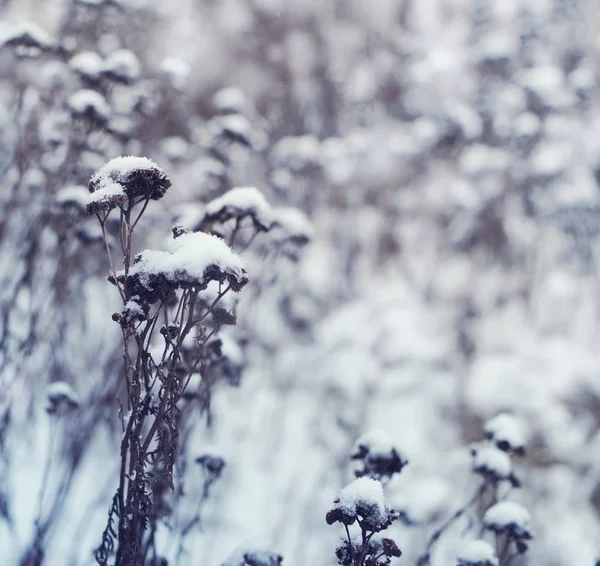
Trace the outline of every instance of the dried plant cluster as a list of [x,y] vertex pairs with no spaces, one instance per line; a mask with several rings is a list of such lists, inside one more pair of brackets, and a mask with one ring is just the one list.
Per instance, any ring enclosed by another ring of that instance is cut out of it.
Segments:
[[[143,566],[150,559],[156,525],[169,510],[159,504],[165,487],[174,490],[174,466],[180,452],[180,426],[184,401],[198,395],[206,403],[212,388],[219,380],[236,382],[235,360],[228,359],[219,336],[222,326],[235,325],[236,315],[228,308],[227,295],[241,291],[248,281],[241,259],[231,248],[237,245],[236,237],[245,219],[249,219],[255,235],[270,230],[274,222],[267,213],[269,205],[255,188],[234,189],[208,205],[201,227],[219,233],[192,232],[179,226],[174,228],[170,250],[133,252],[135,229],[151,200],[161,199],[172,184],[165,172],[147,158],[129,156],[112,159],[94,175],[89,184],[90,194],[86,208],[100,223],[111,270],[109,281],[116,287],[124,308],[111,318],[120,325],[123,340],[124,374],[127,400],[122,405],[123,437],[120,449],[121,461],[119,483],[96,557],[98,564],[106,566],[114,553],[114,566]],[[207,499],[210,486],[220,475],[225,463],[222,458],[208,454],[195,459],[203,468],[206,477],[202,497]],[[120,250],[115,255],[109,243],[109,224],[112,213],[117,216]],[[198,514],[184,529],[183,536],[200,520]],[[189,390],[194,376],[200,377],[196,392]],[[221,237],[229,230],[228,244]],[[258,222],[258,204],[263,212]],[[248,564],[260,563],[253,559]]]

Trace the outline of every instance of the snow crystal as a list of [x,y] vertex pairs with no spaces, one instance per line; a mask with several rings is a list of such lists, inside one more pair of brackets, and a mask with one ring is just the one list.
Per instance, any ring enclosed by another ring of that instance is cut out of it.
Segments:
[[531,520],[529,512],[524,507],[517,503],[510,501],[503,501],[494,505],[487,510],[483,519],[484,525],[489,529],[498,532],[510,533],[517,537],[524,538],[531,538],[530,529]]
[[363,477],[356,480],[342,489],[339,495],[339,500],[336,504],[336,507],[340,508],[349,513],[355,513],[357,504],[364,503],[377,506],[381,514],[385,515],[385,508],[383,488],[381,482],[367,477]]
[[492,546],[487,542],[483,540],[476,540],[472,541],[468,541],[463,545],[458,554],[458,566],[498,566],[498,559]]
[[507,413],[502,413],[488,421],[485,425],[484,429],[486,436],[492,440],[501,448],[516,451],[523,451],[526,444],[526,435],[521,422],[513,416]]
[[473,448],[472,452],[473,456],[473,470],[492,477],[497,480],[508,479],[511,475],[512,469],[511,460],[507,454],[493,445],[484,445]]
[[103,66],[103,72],[111,75],[125,82],[132,82],[139,78],[141,73],[141,65],[136,55],[130,49],[117,49],[108,56]]
[[254,187],[238,187],[232,189],[220,197],[209,202],[206,206],[206,216],[218,215],[222,211],[229,212],[239,216],[248,215],[254,216],[256,220],[266,227],[270,227],[273,222],[273,215],[271,207],[263,195]]
[[79,53],[69,60],[69,65],[72,70],[84,76],[92,78],[98,77],[102,70],[104,62],[98,53],[91,51],[84,51]]
[[68,100],[68,106],[75,115],[84,115],[90,111],[93,111],[99,117],[107,121],[110,116],[111,110],[109,105],[101,94],[91,89],[81,89],[74,93]]

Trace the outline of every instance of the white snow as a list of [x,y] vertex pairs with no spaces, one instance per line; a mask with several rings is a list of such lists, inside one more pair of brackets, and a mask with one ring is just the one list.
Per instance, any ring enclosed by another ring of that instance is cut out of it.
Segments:
[[485,514],[483,520],[485,526],[491,530],[501,530],[510,526],[514,527],[517,532],[525,533],[529,532],[531,524],[531,519],[528,510],[519,504],[511,501],[501,501],[488,509]]
[[108,120],[111,113],[110,107],[105,98],[99,93],[90,89],[80,89],[70,96],[68,100],[68,105],[72,112],[77,115],[84,115],[87,111],[92,110],[99,116],[104,119]]
[[352,482],[341,490],[339,496],[339,501],[335,506],[350,513],[354,513],[357,505],[361,503],[374,504],[378,507],[381,514],[385,514],[385,508],[383,488],[381,482],[367,477],[362,477]]
[[249,139],[251,134],[251,123],[246,117],[238,114],[230,114],[219,117],[217,122],[220,126],[222,130],[227,130],[234,134],[244,138]]
[[485,422],[484,433],[497,443],[506,443],[511,449],[516,450],[524,449],[527,442],[527,437],[522,422],[512,415],[507,413],[502,413]]
[[143,277],[154,274],[162,274],[169,278],[176,278],[182,275],[195,279],[202,280],[206,269],[212,265],[217,265],[221,270],[232,272],[238,277],[243,276],[243,267],[240,257],[233,252],[224,241],[215,236],[200,232],[183,234],[170,242],[170,251],[145,250],[140,254],[141,260],[130,267],[130,275],[138,274]]
[[353,454],[359,452],[361,446],[365,447],[371,456],[385,456],[390,454],[394,448],[394,445],[388,435],[384,431],[377,429],[373,429],[359,437],[356,441],[352,450]]
[[139,78],[141,74],[141,63],[135,54],[130,49],[117,49],[110,54],[105,61],[102,68],[103,72],[112,74],[120,79],[127,81],[133,81]]
[[22,39],[35,43],[42,49],[50,48],[54,44],[54,40],[50,34],[36,23],[29,21],[24,21],[17,24],[12,24],[4,27],[0,36],[0,45],[4,45],[8,42],[15,41]]
[[234,112],[242,112],[248,104],[247,99],[243,91],[237,87],[228,87],[217,91],[213,97],[213,104],[218,111],[223,112],[231,111]]
[[509,456],[504,452],[495,446],[490,444],[477,446],[473,450],[473,470],[477,472],[487,473],[492,475],[498,479],[508,479],[512,471],[512,465]]
[[189,64],[180,58],[172,57],[168,57],[163,60],[160,65],[160,69],[166,76],[173,87],[177,90],[183,90],[187,83],[188,78],[190,74],[190,68]]
[[93,51],[82,51],[69,60],[69,65],[72,70],[84,76],[92,78],[98,77],[102,70],[104,62],[99,54]]
[[311,240],[314,233],[314,229],[309,219],[300,209],[293,207],[278,207],[273,210],[274,221],[274,225],[282,229],[290,238],[294,238],[307,240]]
[[100,168],[92,177],[90,182],[93,184],[103,184],[112,182],[121,183],[126,182],[127,179],[133,172],[145,169],[151,169],[163,172],[161,168],[151,160],[145,157],[129,156],[121,156],[111,160]]
[[87,204],[98,203],[105,203],[112,202],[116,204],[124,202],[127,198],[127,196],[122,186],[115,182],[107,182],[88,195]]
[[498,566],[498,559],[492,546],[487,542],[483,540],[475,540],[464,543],[458,553],[459,566]]
[[84,208],[88,202],[89,196],[89,191],[82,185],[71,185],[58,190],[55,196],[55,202],[62,204],[67,204],[72,203]]
[[218,213],[225,208],[226,211],[240,216],[248,214],[254,215],[260,223],[268,227],[273,223],[273,214],[272,209],[263,194],[254,187],[236,187],[219,197],[208,203],[205,210],[207,215],[213,215]]
[[47,395],[49,400],[53,402],[68,401],[77,404],[79,403],[79,397],[71,385],[63,381],[55,381],[50,384],[47,389]]

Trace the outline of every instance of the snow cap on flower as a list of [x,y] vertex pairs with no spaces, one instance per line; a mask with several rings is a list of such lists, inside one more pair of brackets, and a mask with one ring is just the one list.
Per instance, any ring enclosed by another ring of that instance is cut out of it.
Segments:
[[249,216],[258,230],[264,231],[268,231],[273,223],[273,211],[266,199],[258,189],[254,187],[237,187],[230,190],[221,196],[211,201],[206,205],[203,223],[207,226],[216,222],[222,223],[232,219],[241,220]]
[[[133,293],[139,295],[142,300],[151,304],[162,298],[166,297],[177,288],[195,287],[201,290],[206,289],[211,281],[222,283],[227,282],[233,292],[238,292],[249,281],[240,257],[222,240],[215,236],[199,232],[184,232],[172,239],[168,250],[145,250],[136,256],[130,269],[127,284]],[[124,279],[124,272],[119,275]]]
[[484,444],[472,447],[471,451],[473,458],[472,470],[476,473],[478,473],[495,483],[506,480],[511,482],[516,488],[520,484],[513,473],[511,461],[507,453],[501,450],[492,444]]
[[49,414],[63,414],[72,410],[78,407],[80,403],[78,395],[68,383],[63,381],[57,381],[50,384],[47,391],[47,397],[49,405],[46,409]]
[[74,117],[86,118],[91,121],[95,122],[100,125],[106,123],[110,117],[111,113],[111,109],[105,98],[99,93],[90,89],[80,89],[70,96],[67,102],[68,107]]
[[483,540],[475,540],[464,543],[458,554],[458,566],[498,566],[498,559],[492,546],[487,542]]
[[484,526],[488,529],[496,533],[505,535],[509,538],[527,540],[532,538],[531,527],[531,520],[529,512],[524,507],[517,503],[510,501],[501,501],[488,509],[485,514],[483,520]]
[[362,435],[356,442],[351,453],[351,459],[356,460],[361,460],[363,464],[363,469],[355,472],[357,477],[368,476],[374,479],[391,478],[395,473],[399,473],[409,461],[395,447],[386,433],[379,430],[372,430]]
[[339,496],[334,503],[334,508],[327,513],[326,518],[328,524],[340,522],[346,525],[351,525],[359,518],[364,526],[367,530],[378,532],[387,528],[397,517],[396,513],[385,506],[382,482],[366,477],[361,477],[342,489]]
[[488,421],[485,425],[484,430],[486,437],[497,445],[501,450],[518,454],[524,454],[526,445],[526,435],[522,424],[517,418],[510,414],[506,413],[501,413]]
[[127,196],[132,199],[143,198],[158,200],[164,196],[171,183],[165,172],[151,160],[145,157],[129,156],[123,156],[112,159],[101,168],[92,177],[89,184],[89,189],[92,193],[111,183],[120,184]]
[[18,56],[34,57],[45,51],[49,51],[54,47],[55,41],[43,28],[32,22],[25,21],[18,24],[7,26],[8,29],[5,28],[0,36],[0,46],[4,46],[13,49]]

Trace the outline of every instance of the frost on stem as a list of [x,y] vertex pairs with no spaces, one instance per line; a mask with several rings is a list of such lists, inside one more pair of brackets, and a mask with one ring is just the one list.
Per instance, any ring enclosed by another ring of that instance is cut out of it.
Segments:
[[362,464],[362,469],[355,470],[355,475],[359,478],[365,476],[378,480],[389,480],[395,474],[400,472],[407,465],[408,461],[393,445],[387,435],[382,431],[376,430],[372,430],[360,437],[356,442],[354,446],[350,457],[354,460],[360,460]]
[[466,542],[459,551],[457,558],[457,566],[498,566],[498,559],[492,546],[487,542],[483,540],[475,540]]
[[129,199],[147,199],[158,200],[164,196],[171,183],[165,172],[147,157],[124,156],[113,159],[103,166],[91,179],[89,185],[89,191],[93,193],[109,184],[114,183],[121,185]]

